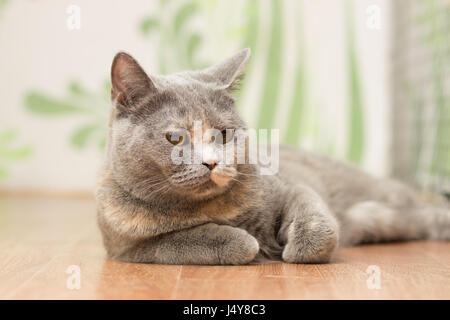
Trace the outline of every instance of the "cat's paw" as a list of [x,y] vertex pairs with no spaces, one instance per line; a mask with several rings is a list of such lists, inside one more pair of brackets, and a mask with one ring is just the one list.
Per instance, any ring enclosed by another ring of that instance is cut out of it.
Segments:
[[220,264],[229,265],[240,265],[247,264],[254,260],[257,255],[259,251],[259,244],[257,240],[245,230],[231,227],[234,231],[229,233],[228,239],[219,247],[218,256]]
[[325,263],[330,261],[338,245],[338,231],[336,226],[332,223],[322,223],[314,222],[307,226],[302,226],[302,228],[296,228],[292,224],[289,229],[288,240],[283,250],[282,255],[283,261],[290,263]]

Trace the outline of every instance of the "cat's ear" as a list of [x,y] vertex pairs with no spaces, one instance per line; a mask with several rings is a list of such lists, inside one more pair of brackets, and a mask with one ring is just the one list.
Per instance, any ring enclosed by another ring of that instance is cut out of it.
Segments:
[[202,78],[207,81],[216,83],[219,87],[226,88],[232,88],[239,80],[243,76],[243,72],[246,65],[249,59],[251,54],[251,49],[247,48],[238,52],[232,56],[215,65],[201,71]]
[[155,85],[135,59],[128,54],[123,52],[118,52],[114,58],[111,69],[111,79],[112,85],[111,94],[111,98],[117,109],[121,112],[131,111],[134,105],[140,101],[143,97],[154,94],[157,92]]

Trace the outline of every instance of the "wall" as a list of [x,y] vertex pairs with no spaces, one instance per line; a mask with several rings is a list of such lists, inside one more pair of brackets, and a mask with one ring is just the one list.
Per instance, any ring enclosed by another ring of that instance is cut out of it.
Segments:
[[[164,73],[190,68],[199,68],[218,61],[242,47],[252,47],[253,55],[237,106],[251,126],[279,128],[283,141],[354,162],[376,175],[388,175],[390,165],[388,155],[390,142],[389,79],[390,8],[389,1],[266,0],[226,1],[133,1],[131,6],[127,1],[58,1],[54,0],[26,1],[3,1],[0,10],[0,97],[0,184],[3,189],[28,189],[70,191],[91,190],[101,161],[108,110],[108,77],[111,61],[117,51],[124,50],[134,55],[149,73]],[[67,26],[67,7],[74,4],[81,9],[81,29],[71,30]],[[380,9],[380,29],[372,29],[367,26],[372,4]]]

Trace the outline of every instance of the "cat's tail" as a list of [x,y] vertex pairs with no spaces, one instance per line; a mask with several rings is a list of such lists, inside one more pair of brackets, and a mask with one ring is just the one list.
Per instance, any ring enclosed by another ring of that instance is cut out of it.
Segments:
[[342,245],[353,245],[361,243],[368,243],[392,241],[400,241],[426,239],[441,240],[450,240],[450,206],[424,204],[412,207],[398,208],[394,208],[380,202],[372,201],[366,201],[357,203],[347,210],[341,222],[341,235],[340,237]]

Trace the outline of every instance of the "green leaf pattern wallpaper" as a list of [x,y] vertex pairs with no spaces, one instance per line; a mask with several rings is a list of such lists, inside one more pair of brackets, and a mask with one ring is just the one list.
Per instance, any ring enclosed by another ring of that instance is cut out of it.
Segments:
[[397,39],[394,50],[396,53],[393,57],[393,96],[394,126],[396,133],[393,137],[393,147],[394,171],[397,177],[414,183],[426,188],[450,194],[450,54],[450,2],[445,0],[419,1],[401,0],[395,4],[398,18],[394,27]]
[[[19,138],[18,130],[15,128],[8,128],[6,129],[0,128],[0,182],[5,179],[10,177],[9,171],[9,167],[11,166],[16,162],[26,159],[31,155],[32,151],[31,146],[18,142]],[[0,0],[0,20],[1,18],[2,12],[5,8],[7,4],[7,0]]]
[[[240,89],[236,94],[238,109],[252,128],[279,128],[281,142],[298,146],[351,162],[379,175],[389,174],[389,89],[387,80],[389,73],[389,23],[390,5],[388,0],[367,1],[283,0],[246,0],[242,1],[212,0],[107,1],[72,1],[81,8],[81,29],[69,31],[66,25],[68,1],[0,1],[0,15],[1,66],[3,73],[0,88],[3,99],[0,124],[0,180],[2,186],[76,190],[90,190],[95,184],[95,177],[103,156],[109,111],[109,68],[114,55],[119,49],[132,53],[149,73],[165,74],[187,69],[199,69],[219,61],[243,47],[250,47],[253,53]],[[374,4],[382,10],[382,25],[378,31],[367,27],[367,7]],[[10,165],[5,158],[15,159]],[[17,138],[21,143],[12,146]],[[21,22],[14,18],[21,15]]]

